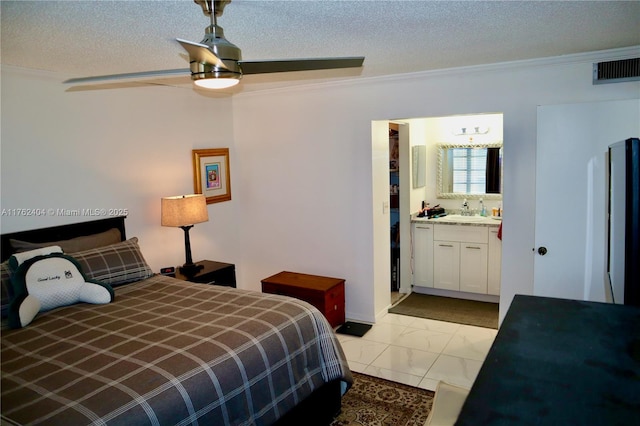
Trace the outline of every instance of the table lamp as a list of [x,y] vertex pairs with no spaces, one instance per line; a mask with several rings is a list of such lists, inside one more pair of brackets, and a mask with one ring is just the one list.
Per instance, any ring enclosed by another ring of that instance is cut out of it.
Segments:
[[196,223],[200,223],[208,221],[208,213],[205,195],[200,194],[194,194],[181,196],[163,197],[161,200],[161,226],[179,227],[183,229],[184,233],[186,260],[185,264],[180,268],[180,272],[186,276],[194,276],[202,267],[202,265],[197,265],[193,263],[191,253],[189,231]]

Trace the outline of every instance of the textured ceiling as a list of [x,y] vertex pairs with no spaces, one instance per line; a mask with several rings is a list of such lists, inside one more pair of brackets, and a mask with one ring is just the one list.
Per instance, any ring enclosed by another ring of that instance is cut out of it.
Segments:
[[[355,70],[318,71],[245,76],[237,92],[331,79],[359,78],[536,58],[640,45],[640,1],[378,1],[306,0],[277,1],[259,0],[232,0],[217,23],[224,28],[227,38],[242,49],[245,60],[365,55],[364,68]],[[176,37],[199,42],[202,38],[209,20],[192,0],[168,1],[3,1],[1,5],[1,63],[10,65],[56,72],[66,77],[75,77],[189,67],[183,50],[176,41]],[[188,80],[178,78],[164,81],[174,84],[190,87]]]

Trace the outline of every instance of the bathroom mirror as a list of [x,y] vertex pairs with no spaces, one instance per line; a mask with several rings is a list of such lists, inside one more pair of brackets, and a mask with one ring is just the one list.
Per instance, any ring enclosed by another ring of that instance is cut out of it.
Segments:
[[437,144],[437,198],[456,199],[488,199],[498,200],[502,199],[502,142],[483,144]]

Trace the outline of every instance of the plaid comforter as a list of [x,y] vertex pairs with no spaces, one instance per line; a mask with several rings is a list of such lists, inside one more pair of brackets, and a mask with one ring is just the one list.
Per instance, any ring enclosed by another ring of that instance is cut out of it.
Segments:
[[24,329],[3,331],[1,339],[1,409],[3,422],[19,424],[35,423],[72,425],[89,424],[169,425],[188,424],[220,425],[271,424],[324,383],[338,378],[350,385],[352,378],[340,346],[331,328],[321,313],[307,303],[285,297],[210,285],[189,283],[161,276],[116,288],[115,302],[105,305],[79,304],[40,314]]

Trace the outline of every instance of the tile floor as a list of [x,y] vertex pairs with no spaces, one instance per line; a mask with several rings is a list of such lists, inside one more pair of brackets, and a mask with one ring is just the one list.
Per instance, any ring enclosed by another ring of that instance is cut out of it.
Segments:
[[470,388],[491,345],[497,334],[497,330],[400,315],[388,313],[379,321],[362,337],[337,334],[344,351],[350,367],[353,371],[435,391],[439,380],[462,387]]

